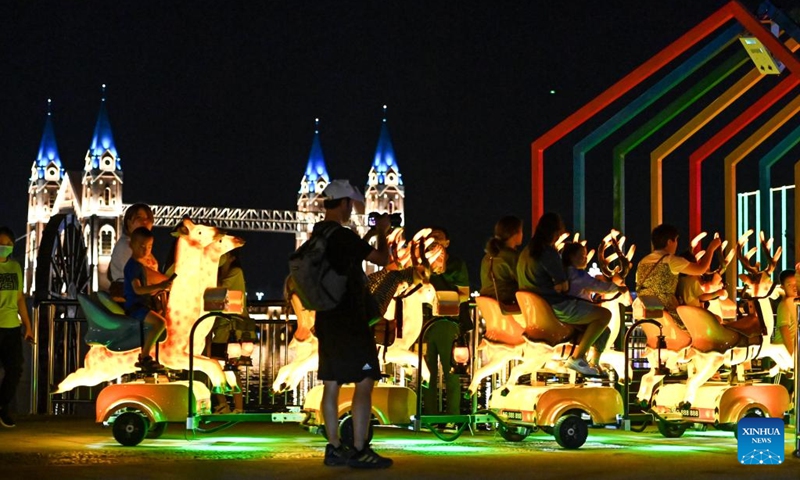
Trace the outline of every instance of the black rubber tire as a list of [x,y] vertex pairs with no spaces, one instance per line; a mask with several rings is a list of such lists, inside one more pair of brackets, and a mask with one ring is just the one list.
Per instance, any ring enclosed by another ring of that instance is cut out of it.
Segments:
[[559,418],[554,427],[554,434],[556,442],[563,448],[568,449],[576,449],[581,447],[585,442],[588,436],[588,426],[578,415],[566,415]]
[[[352,415],[348,414],[339,421],[339,432],[340,442],[349,445],[354,445],[354,432]],[[366,443],[370,443],[372,440],[374,432],[372,422],[370,422]]]
[[532,429],[531,427],[521,426],[509,426],[505,424],[500,423],[498,427],[498,432],[504,440],[511,442],[521,442],[531,433]]
[[137,446],[147,436],[148,430],[148,422],[146,418],[139,413],[135,412],[126,412],[119,415],[114,421],[112,428],[114,438],[123,446]]
[[167,422],[159,422],[154,424],[149,428],[147,433],[146,438],[151,439],[156,439],[162,436],[165,432],[167,430],[168,424]]
[[671,422],[663,420],[657,420],[657,426],[658,430],[661,435],[666,438],[678,438],[682,436],[688,428],[690,424],[683,423]]
[[[752,409],[747,411],[741,418],[764,418],[766,415],[759,409]],[[734,437],[738,440],[738,423],[733,427]]]

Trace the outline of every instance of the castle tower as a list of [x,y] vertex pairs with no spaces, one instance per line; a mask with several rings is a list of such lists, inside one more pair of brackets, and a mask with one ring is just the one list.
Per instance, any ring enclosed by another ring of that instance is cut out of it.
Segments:
[[26,293],[32,292],[33,288],[37,252],[43,229],[55,212],[53,211],[57,195],[65,176],[57,146],[52,119],[52,103],[48,98],[47,114],[43,133],[37,157],[32,166],[28,191],[29,195],[28,216],[26,227],[25,271],[24,280]]
[[301,180],[297,201],[298,220],[305,220],[306,227],[299,227],[296,236],[296,247],[298,247],[308,239],[314,224],[324,212],[323,201],[318,197],[330,181],[326,166],[319,136],[319,121],[318,117],[315,121],[315,131],[305,173]]
[[[365,214],[376,213],[401,214],[402,224],[405,225],[404,204],[405,192],[400,172],[396,162],[395,154],[388,128],[386,114],[387,106],[383,105],[383,118],[379,137],[372,165],[368,175],[368,180],[365,190]],[[380,269],[373,264],[365,263],[365,272],[369,274]],[[373,237],[371,244],[375,241]]]
[[365,192],[365,213],[375,212],[380,213],[400,213],[403,217],[403,224],[405,224],[404,205],[405,191],[401,175],[396,161],[395,154],[386,119],[386,105],[384,105],[384,115],[372,166],[368,175],[368,180]]
[[89,254],[93,278],[92,289],[107,289],[107,271],[113,246],[119,237],[123,209],[122,194],[123,174],[106,107],[105,86],[103,84],[101,103],[91,143],[86,155],[81,188],[81,222],[84,228],[86,244]]

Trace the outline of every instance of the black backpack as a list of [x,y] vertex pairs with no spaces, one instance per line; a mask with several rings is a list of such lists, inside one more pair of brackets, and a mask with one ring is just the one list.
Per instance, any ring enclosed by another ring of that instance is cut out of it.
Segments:
[[306,309],[316,311],[324,311],[333,309],[339,304],[344,295],[347,284],[347,275],[341,275],[335,271],[329,261],[326,253],[327,249],[328,239],[332,233],[342,227],[336,223],[315,231],[309,240],[300,246],[289,258],[289,266],[290,274],[295,285],[295,290],[303,305]]

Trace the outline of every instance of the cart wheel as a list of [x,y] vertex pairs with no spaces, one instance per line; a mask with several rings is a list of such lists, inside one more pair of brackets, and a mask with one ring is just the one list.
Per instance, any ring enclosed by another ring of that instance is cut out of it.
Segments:
[[[747,411],[747,413],[741,418],[762,418],[767,417],[761,409],[754,408]],[[733,427],[734,436],[738,439],[738,423]]]
[[704,432],[708,430],[708,424],[704,423],[694,423],[693,425],[693,429],[697,431]]
[[153,425],[149,428],[147,433],[146,438],[151,439],[156,439],[162,436],[165,432],[167,428],[168,424],[167,422],[158,422]]
[[499,423],[498,431],[503,439],[510,442],[521,442],[531,433],[532,429],[531,427],[523,426],[511,426],[501,423]]
[[469,424],[468,422],[461,422],[443,426],[440,424],[428,424],[427,427],[439,440],[446,442],[452,442],[459,438],[463,431],[468,428]]
[[136,446],[146,437],[148,428],[148,422],[141,414],[133,412],[126,412],[119,415],[114,422],[112,428],[114,438],[123,446]]
[[678,438],[682,436],[687,429],[689,425],[685,423],[681,423],[673,422],[662,420],[658,420],[657,425],[658,430],[660,434],[666,438]]
[[577,415],[566,415],[559,418],[554,427],[554,434],[556,442],[562,447],[566,449],[576,449],[584,444],[588,436],[588,428],[585,422]]
[[35,297],[37,301],[56,299],[77,299],[77,294],[82,293],[87,294],[90,289],[91,277],[89,267],[88,250],[84,243],[84,235],[82,226],[75,215],[69,214],[58,214],[52,216],[42,233],[37,258]]
[[[352,416],[348,414],[339,422],[339,430],[340,442],[349,445],[354,445],[354,432]],[[371,421],[368,430],[366,443],[371,443],[373,436],[373,425]]]

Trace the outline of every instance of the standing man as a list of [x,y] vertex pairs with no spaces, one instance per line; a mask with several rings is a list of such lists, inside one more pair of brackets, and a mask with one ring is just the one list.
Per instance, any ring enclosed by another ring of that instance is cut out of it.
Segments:
[[[437,394],[438,390],[432,386],[438,383],[438,368],[441,363],[447,397],[445,413],[449,415],[458,415],[460,411],[461,388],[459,376],[452,372],[452,352],[454,343],[457,337],[472,328],[469,310],[469,280],[466,262],[448,253],[450,242],[446,229],[439,227],[432,227],[431,237],[444,251],[431,266],[433,273],[429,281],[437,292],[442,291],[458,292],[459,298],[459,317],[447,320],[443,318],[438,320],[426,331],[424,339],[426,346],[425,360],[431,373],[431,386],[423,391],[424,414],[434,415],[439,413]],[[426,321],[430,318],[432,312],[426,307]]]
[[11,229],[4,226],[0,228],[0,363],[5,371],[0,387],[0,425],[7,428],[12,428],[16,425],[9,411],[9,405],[15,397],[18,385],[22,375],[23,355],[22,341],[23,335],[27,342],[32,343],[34,339],[23,290],[22,270],[20,265],[12,256],[15,237]]
[[[390,258],[386,234],[391,225],[388,216],[382,215],[376,223],[377,250],[371,246],[350,229],[341,227],[349,222],[354,204],[363,211],[364,196],[346,180],[333,180],[322,193],[326,211],[324,220],[316,224],[312,235],[322,234],[330,228],[334,229],[328,236],[326,253],[328,261],[336,272],[347,276],[346,290],[340,303],[334,309],[316,312],[315,330],[319,343],[319,363],[318,378],[323,381],[322,413],[329,443],[326,447],[324,464],[328,466],[348,465],[355,468],[387,468],[394,462],[374,452],[366,441],[371,417],[371,396],[374,384],[381,376],[375,341],[369,325],[370,319],[378,315],[377,304],[372,298],[367,287],[367,278],[362,268],[363,260],[385,267]],[[341,384],[355,383],[352,407],[354,442],[352,446],[341,443],[338,434],[338,400]]]

